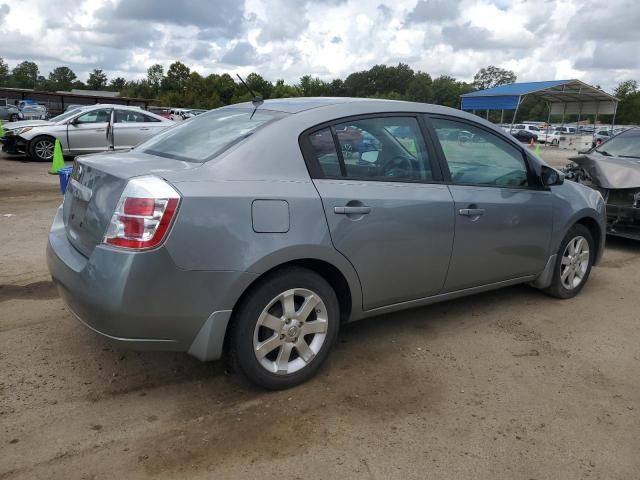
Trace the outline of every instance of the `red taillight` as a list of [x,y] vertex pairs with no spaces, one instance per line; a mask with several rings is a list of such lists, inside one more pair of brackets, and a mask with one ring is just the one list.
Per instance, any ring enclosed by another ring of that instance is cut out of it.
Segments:
[[111,245],[131,249],[148,249],[159,245],[164,239],[174,217],[180,200],[179,194],[167,183],[156,177],[140,177],[130,181],[122,195],[115,213],[113,215],[103,242]]
[[155,206],[155,199],[151,198],[126,198],[124,205],[124,213],[128,215],[134,215],[149,216],[153,215],[154,210]]

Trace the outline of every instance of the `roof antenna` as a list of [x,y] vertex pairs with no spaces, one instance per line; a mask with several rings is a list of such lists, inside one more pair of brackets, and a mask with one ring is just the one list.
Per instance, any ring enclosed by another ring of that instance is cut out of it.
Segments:
[[242,83],[252,96],[252,97],[251,101],[254,106],[254,109],[251,115],[249,120],[251,120],[253,117],[258,108],[264,101],[262,97],[255,94],[246,83],[239,74],[236,74],[240,81]]

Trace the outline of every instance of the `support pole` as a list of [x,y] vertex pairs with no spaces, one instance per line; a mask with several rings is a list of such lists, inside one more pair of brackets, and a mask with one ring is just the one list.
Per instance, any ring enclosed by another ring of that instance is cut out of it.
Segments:
[[612,120],[612,125],[611,129],[613,130],[615,126],[615,120],[617,112],[618,102],[615,102],[614,112]]
[[502,125],[504,122],[504,109],[502,109],[501,112],[500,124]]
[[489,109],[487,109],[486,112],[486,120],[489,120]]
[[565,124],[565,118],[566,108],[567,106],[566,101],[563,105],[562,122],[562,126],[566,125]]
[[524,97],[519,96],[518,99],[517,105],[515,110],[514,113],[511,124],[510,131],[512,130],[514,125],[519,107],[524,98],[526,98],[526,94]]
[[594,121],[594,131],[597,127],[597,125],[599,109],[600,101],[597,101],[596,104],[596,109]]

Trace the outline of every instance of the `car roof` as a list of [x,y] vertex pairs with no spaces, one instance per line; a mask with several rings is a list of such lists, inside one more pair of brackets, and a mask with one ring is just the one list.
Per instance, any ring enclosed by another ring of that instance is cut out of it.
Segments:
[[[296,98],[286,98],[265,100],[260,106],[260,108],[294,114],[307,110],[326,106],[357,102],[384,102],[385,100],[349,97],[300,97]],[[228,106],[235,107],[254,108],[254,105],[250,102],[244,102]],[[410,103],[408,102],[398,102],[401,103]]]

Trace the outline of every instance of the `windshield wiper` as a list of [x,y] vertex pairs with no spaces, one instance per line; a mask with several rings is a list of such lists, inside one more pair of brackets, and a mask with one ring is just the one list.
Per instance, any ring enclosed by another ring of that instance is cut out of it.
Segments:
[[596,151],[604,156],[613,156],[613,155],[603,150],[596,150]]
[[618,157],[623,158],[633,158],[640,159],[640,156],[630,155],[618,155]]

